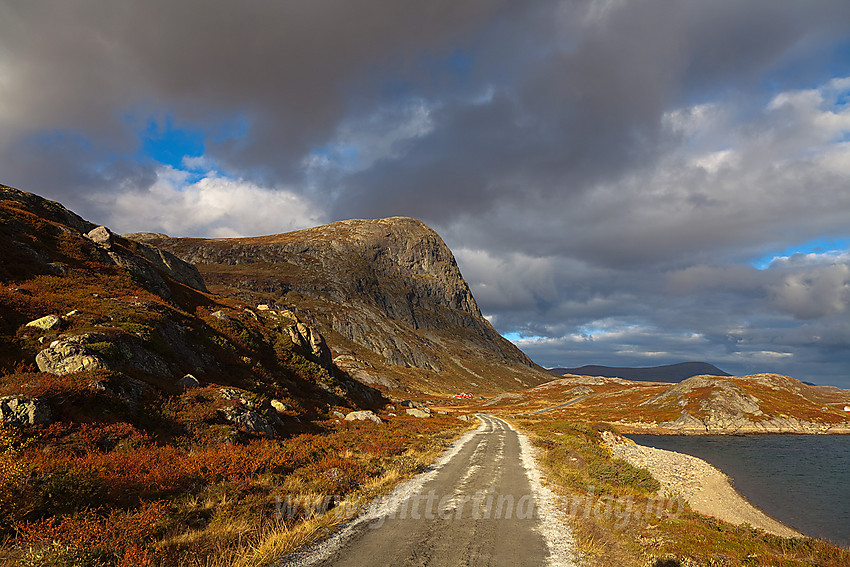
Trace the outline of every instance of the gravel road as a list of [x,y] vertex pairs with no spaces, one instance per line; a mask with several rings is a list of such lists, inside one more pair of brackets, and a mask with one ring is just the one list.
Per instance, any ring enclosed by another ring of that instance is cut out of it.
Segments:
[[553,504],[554,497],[540,482],[540,475],[534,464],[532,447],[526,438],[503,420],[487,415],[480,415],[481,427],[465,435],[425,473],[400,486],[387,498],[356,519],[334,537],[310,549],[285,559],[282,565],[291,566],[464,566],[572,566],[572,540],[568,529]]

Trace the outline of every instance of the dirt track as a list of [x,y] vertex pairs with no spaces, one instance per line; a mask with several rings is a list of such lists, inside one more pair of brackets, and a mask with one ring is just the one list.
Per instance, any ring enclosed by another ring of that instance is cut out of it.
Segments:
[[530,446],[506,422],[491,416],[480,416],[482,427],[468,434],[429,472],[398,488],[378,510],[360,517],[334,538],[287,560],[282,565],[363,566],[516,566],[571,565],[570,555],[571,541],[565,527],[555,520],[547,502],[546,490],[540,488],[534,470],[530,469]]

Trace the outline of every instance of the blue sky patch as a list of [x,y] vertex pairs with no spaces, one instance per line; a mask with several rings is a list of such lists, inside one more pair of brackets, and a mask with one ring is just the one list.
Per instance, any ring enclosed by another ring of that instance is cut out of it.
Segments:
[[205,150],[205,135],[203,130],[196,128],[181,128],[175,126],[173,119],[169,114],[162,125],[154,119],[149,120],[146,128],[140,135],[141,140],[140,151],[143,156],[161,163],[181,170],[184,156],[197,157],[203,155]]
[[771,262],[778,257],[789,257],[796,253],[805,254],[822,254],[837,251],[850,250],[850,238],[842,239],[818,239],[810,241],[800,245],[788,247],[783,250],[772,252],[751,261],[751,265],[760,270],[764,270],[769,268]]

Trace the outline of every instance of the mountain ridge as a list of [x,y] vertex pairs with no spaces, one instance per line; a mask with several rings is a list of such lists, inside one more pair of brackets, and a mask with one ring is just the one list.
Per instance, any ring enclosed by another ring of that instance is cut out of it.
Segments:
[[675,364],[650,367],[613,367],[598,365],[587,365],[577,368],[553,368],[548,371],[557,376],[571,375],[588,376],[598,376],[612,378],[619,378],[634,381],[657,382],[680,382],[691,377],[700,375],[729,376],[731,375],[713,365],[705,362],[684,362]]

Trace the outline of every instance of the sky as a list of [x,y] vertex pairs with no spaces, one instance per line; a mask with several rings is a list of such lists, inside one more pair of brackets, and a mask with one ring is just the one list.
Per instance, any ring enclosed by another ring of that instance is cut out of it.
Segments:
[[229,237],[279,233],[349,218],[417,217],[438,231],[452,250],[484,314],[497,329],[543,366],[648,366],[703,360],[737,375],[772,371],[820,384],[850,386],[850,3],[845,0],[564,0],[399,2],[395,0],[180,0],[0,0],[0,183],[45,196],[116,232],[155,231],[177,236]]

